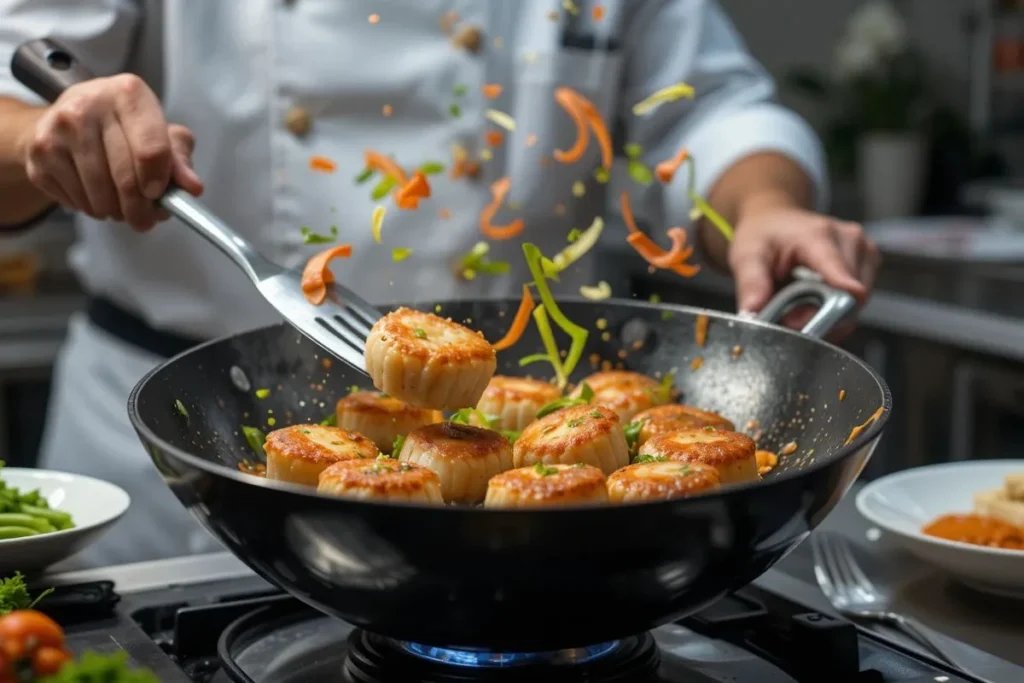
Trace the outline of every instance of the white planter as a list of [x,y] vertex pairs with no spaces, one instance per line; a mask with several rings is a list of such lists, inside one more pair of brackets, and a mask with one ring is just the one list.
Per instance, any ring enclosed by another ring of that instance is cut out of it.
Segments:
[[874,132],[863,135],[858,144],[858,178],[864,207],[865,221],[903,217],[915,215],[920,207],[924,185],[925,155],[925,138],[914,131],[902,132]]

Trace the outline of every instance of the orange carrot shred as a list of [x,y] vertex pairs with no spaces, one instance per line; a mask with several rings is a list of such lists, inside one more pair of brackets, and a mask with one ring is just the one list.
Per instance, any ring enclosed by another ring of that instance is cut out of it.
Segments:
[[373,150],[366,150],[364,154],[364,164],[365,168],[378,171],[387,176],[391,177],[400,185],[406,185],[410,180],[407,174],[393,159]]
[[451,218],[451,212],[448,208],[443,208],[439,210],[439,218],[443,219],[447,219]]
[[334,173],[337,169],[337,164],[332,160],[323,156],[313,155],[309,161],[309,166],[311,170],[324,173]]
[[535,307],[535,303],[530,293],[528,286],[524,284],[522,298],[518,309],[511,326],[504,337],[500,340],[492,344],[493,350],[498,351],[506,349],[514,345],[522,336],[527,328],[530,318],[532,312]]
[[490,130],[485,135],[485,139],[488,145],[492,147],[496,147],[502,144],[504,137],[502,132],[494,130]]
[[321,305],[326,297],[328,284],[334,282],[334,276],[329,267],[329,262],[335,258],[349,258],[352,253],[352,244],[343,244],[330,247],[318,253],[311,257],[304,268],[301,280],[301,287],[308,301],[314,305]]
[[572,117],[577,127],[577,140],[573,147],[566,152],[554,151],[555,159],[563,163],[571,163],[581,158],[589,141],[589,130],[592,130],[601,148],[602,166],[607,169],[611,168],[613,157],[611,137],[603,120],[596,106],[588,99],[573,89],[566,87],[560,87],[555,90],[555,99]]
[[681,148],[674,156],[667,160],[660,162],[656,167],[655,173],[659,181],[664,184],[670,183],[673,179],[675,174],[681,166],[689,158],[689,151],[685,148]]
[[672,249],[666,252],[643,233],[632,233],[626,239],[653,267],[667,269],[680,264],[692,254],[692,247],[684,248],[686,233],[682,228],[672,228],[667,232],[673,243]]
[[625,224],[630,233],[642,234],[637,225],[632,211],[630,198],[627,191],[622,191],[620,198],[620,210]]
[[605,8],[602,4],[598,4],[593,7],[592,12],[593,19],[596,21],[600,21],[604,18],[605,14]]
[[695,333],[696,342],[699,347],[704,347],[706,342],[709,324],[709,319],[707,315],[701,314],[697,316],[696,322]]
[[487,238],[495,240],[504,240],[513,238],[522,232],[524,228],[524,222],[520,217],[505,226],[496,226],[491,223],[504,202],[510,188],[510,180],[507,176],[497,180],[491,185],[492,197],[492,202],[484,207],[480,215],[480,230]]
[[503,91],[503,86],[499,84],[484,84],[481,89],[482,93],[485,98],[492,100],[498,99],[501,95]]

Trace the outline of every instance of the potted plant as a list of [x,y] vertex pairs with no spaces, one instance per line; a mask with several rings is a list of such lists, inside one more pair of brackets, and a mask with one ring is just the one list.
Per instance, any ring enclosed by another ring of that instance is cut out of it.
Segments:
[[812,69],[801,69],[791,74],[789,81],[795,88],[824,102],[834,113],[825,137],[832,161],[842,169],[855,169],[864,205],[865,218],[870,220],[914,214],[919,208],[923,191],[927,137],[921,131],[927,115],[924,65],[917,51],[910,45],[904,19],[889,0],[867,0],[851,16],[837,45],[832,72],[827,75]]

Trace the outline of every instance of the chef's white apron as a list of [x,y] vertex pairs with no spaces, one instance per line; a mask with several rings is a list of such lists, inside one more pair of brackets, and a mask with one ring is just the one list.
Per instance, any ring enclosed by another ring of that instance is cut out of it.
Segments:
[[165,485],[130,424],[126,408],[127,397],[137,382],[162,360],[117,339],[94,326],[83,316],[75,316],[71,321],[69,335],[56,364],[49,417],[42,447],[40,467],[96,477],[118,485],[130,495],[132,502],[124,517],[96,542],[74,557],[74,564],[84,566],[104,566],[215,551],[223,548],[184,508]]

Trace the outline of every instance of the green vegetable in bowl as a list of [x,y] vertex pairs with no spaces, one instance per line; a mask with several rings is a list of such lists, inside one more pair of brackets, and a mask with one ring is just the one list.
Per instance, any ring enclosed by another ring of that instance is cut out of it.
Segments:
[[23,492],[5,482],[2,475],[2,469],[5,463],[0,459],[0,541],[10,539],[27,537],[74,528],[72,517],[66,512],[51,509],[45,499],[38,490]]

